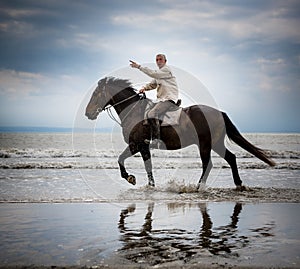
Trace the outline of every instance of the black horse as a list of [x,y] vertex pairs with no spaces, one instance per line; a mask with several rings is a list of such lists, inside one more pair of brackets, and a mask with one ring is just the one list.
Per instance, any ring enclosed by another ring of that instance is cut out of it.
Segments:
[[[228,150],[224,144],[225,135],[241,147],[269,165],[274,166],[275,164],[266,154],[263,150],[254,146],[243,137],[225,113],[211,107],[203,105],[194,105],[182,109],[178,125],[168,126],[161,127],[160,138],[163,142],[166,150],[177,150],[191,145],[196,144],[199,148],[203,171],[198,184],[198,189],[201,182],[205,183],[210,171],[212,167],[211,156],[211,150],[213,150],[227,161],[231,168],[235,185],[239,188],[242,188],[242,182],[239,175],[235,155]],[[118,161],[122,177],[132,184],[136,185],[136,180],[134,176],[127,173],[124,163],[127,158],[139,152],[140,152],[143,159],[148,177],[148,182],[150,186],[154,186],[150,149],[149,144],[144,141],[151,140],[151,127],[143,125],[145,109],[147,104],[150,100],[141,97],[132,86],[128,80],[119,79],[111,77],[101,79],[93,93],[89,103],[87,106],[85,115],[91,120],[95,120],[100,112],[108,108],[113,107],[120,118],[124,139],[128,145],[119,157]]]

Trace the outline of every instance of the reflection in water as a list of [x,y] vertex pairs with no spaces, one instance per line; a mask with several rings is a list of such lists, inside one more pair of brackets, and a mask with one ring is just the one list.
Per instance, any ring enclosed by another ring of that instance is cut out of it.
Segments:
[[217,255],[223,252],[227,253],[231,253],[232,249],[236,248],[240,245],[245,246],[249,242],[248,239],[243,236],[237,236],[237,226],[239,219],[239,215],[242,209],[242,204],[236,203],[234,207],[233,212],[230,223],[228,225],[222,226],[215,228],[216,232],[212,232],[213,224],[205,206],[202,204],[199,205],[202,214],[203,224],[200,233],[200,240],[199,242],[202,247],[209,250],[210,253]]
[[[143,224],[139,229],[137,226],[129,228],[126,224],[126,219],[133,215],[136,210],[136,205],[130,205],[121,211],[119,223],[119,229],[123,246],[118,252],[131,262],[142,263],[146,263],[152,265],[179,260],[186,262],[194,258],[209,257],[216,255],[224,257],[239,257],[238,250],[247,246],[251,241],[251,237],[275,236],[272,233],[273,226],[268,226],[257,229],[249,230],[254,234],[241,234],[238,229],[239,216],[242,210],[242,204],[237,202],[234,206],[233,211],[226,225],[213,227],[213,222],[209,214],[205,203],[200,203],[197,205],[200,211],[202,218],[202,223],[198,230],[173,228],[176,223],[163,224],[157,223],[161,221],[155,218],[155,227],[162,227],[158,229],[153,229],[153,219],[154,203],[149,203]],[[168,206],[169,211],[178,211],[179,207],[184,209],[187,204],[170,203]],[[193,224],[194,227],[198,224]]]

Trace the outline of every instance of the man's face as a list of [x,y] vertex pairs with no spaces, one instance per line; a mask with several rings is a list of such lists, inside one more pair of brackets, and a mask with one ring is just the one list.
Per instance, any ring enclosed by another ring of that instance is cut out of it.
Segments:
[[159,68],[162,68],[166,63],[166,61],[164,57],[159,55],[157,56],[156,57],[156,63]]

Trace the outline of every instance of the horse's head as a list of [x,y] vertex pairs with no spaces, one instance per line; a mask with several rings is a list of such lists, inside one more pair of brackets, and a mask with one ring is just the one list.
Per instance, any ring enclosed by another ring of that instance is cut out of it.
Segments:
[[[94,91],[90,100],[86,108],[85,115],[91,120],[95,120],[101,111],[103,111],[106,107],[106,106],[110,105],[114,106],[116,103],[122,101],[118,99],[122,99],[128,97],[118,94],[124,91],[123,90],[128,88],[132,84],[127,80],[122,79],[118,79],[111,77],[109,78],[104,78],[98,81],[98,85]],[[133,94],[131,93],[135,91],[131,87],[132,91],[128,94]]]
[[98,81],[98,85],[94,91],[88,104],[86,108],[86,110],[85,115],[91,120],[95,120],[101,111],[110,103],[111,97],[108,91],[107,90],[107,86],[108,80],[109,79],[105,78]]

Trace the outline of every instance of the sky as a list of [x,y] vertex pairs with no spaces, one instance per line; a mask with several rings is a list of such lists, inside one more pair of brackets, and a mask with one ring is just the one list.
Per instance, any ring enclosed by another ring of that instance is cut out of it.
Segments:
[[[205,0],[201,1],[163,0],[144,1],[136,0],[96,0],[92,1],[60,0],[0,0],[0,126],[29,126],[72,127],[79,107],[97,81],[113,71],[128,67],[130,59],[143,63],[154,63],[156,53],[166,53],[169,65],[181,69],[197,78],[207,89],[221,110],[225,111],[242,132],[300,132],[299,114],[300,86],[300,2],[296,0],[263,0],[239,1],[235,0],[219,1]],[[101,127],[108,127],[113,124],[107,116],[101,115]]]

